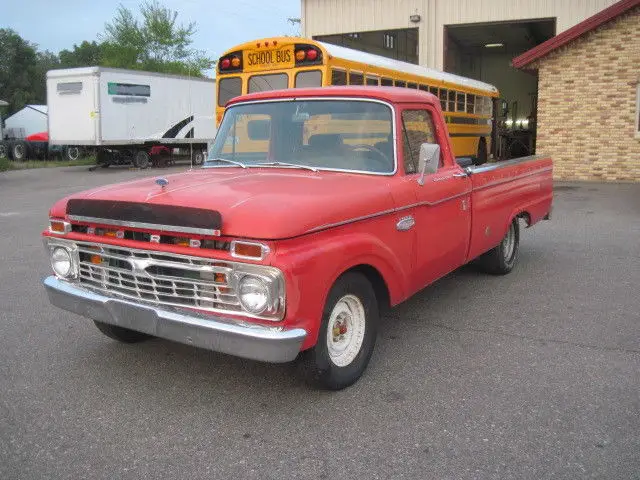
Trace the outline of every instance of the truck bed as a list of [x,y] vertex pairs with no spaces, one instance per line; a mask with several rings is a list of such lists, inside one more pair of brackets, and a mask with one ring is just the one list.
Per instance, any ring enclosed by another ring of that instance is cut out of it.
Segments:
[[502,240],[512,219],[517,216],[521,216],[529,227],[550,214],[553,196],[552,161],[550,157],[542,156],[530,156],[474,167],[467,168],[472,182],[471,206],[472,210],[472,222],[468,261],[492,248]]

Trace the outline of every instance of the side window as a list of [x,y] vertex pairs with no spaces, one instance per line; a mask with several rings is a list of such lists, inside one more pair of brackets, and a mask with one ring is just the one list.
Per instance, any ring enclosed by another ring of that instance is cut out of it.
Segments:
[[352,85],[363,85],[364,83],[364,79],[363,74],[358,72],[350,71],[349,74],[349,84]]
[[346,71],[334,69],[332,69],[331,85],[347,85],[347,76]]
[[382,78],[381,81],[381,85],[384,86],[393,86],[393,80],[389,78]]
[[375,76],[367,75],[366,80],[366,85],[373,86],[378,86],[379,82],[379,77]]
[[447,104],[447,90],[445,89],[440,89],[439,92],[439,96],[441,104],[441,107],[443,111],[448,111]]
[[436,143],[435,130],[431,115],[427,110],[403,110],[402,115],[403,154],[404,169],[406,174],[412,174],[418,172],[418,164],[420,148],[423,143]]
[[408,83],[407,86],[407,88],[413,89],[417,89],[418,87],[416,83]]
[[402,81],[395,81],[395,86],[398,87],[406,87],[406,82]]

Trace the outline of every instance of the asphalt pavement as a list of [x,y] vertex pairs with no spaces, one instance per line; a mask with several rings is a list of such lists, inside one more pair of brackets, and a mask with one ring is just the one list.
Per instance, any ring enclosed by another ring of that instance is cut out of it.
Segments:
[[137,345],[122,345],[103,336],[90,321],[50,306],[40,280],[51,270],[40,239],[50,205],[62,196],[94,186],[168,172],[164,170],[131,171],[125,168],[93,171],[80,167],[0,173],[0,479],[114,479],[164,478],[215,479],[455,479],[640,478],[640,184],[557,184],[553,220],[522,231],[519,265],[508,277],[486,276],[466,267],[454,272],[384,316],[376,349],[366,374],[353,387],[334,393],[314,390],[302,383],[294,365],[271,365],[247,361],[157,339]]

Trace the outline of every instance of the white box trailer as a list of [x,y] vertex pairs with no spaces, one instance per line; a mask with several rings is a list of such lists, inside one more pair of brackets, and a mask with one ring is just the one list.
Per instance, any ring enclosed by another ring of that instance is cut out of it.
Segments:
[[49,109],[48,124],[49,140],[52,145],[80,145],[97,147],[98,162],[105,166],[114,163],[131,163],[144,169],[148,165],[152,147],[162,146],[170,148],[186,147],[193,152],[192,162],[199,164],[205,159],[207,146],[215,138],[216,128],[214,115],[216,103],[215,79],[182,76],[100,67],[76,68],[47,71],[47,101]]

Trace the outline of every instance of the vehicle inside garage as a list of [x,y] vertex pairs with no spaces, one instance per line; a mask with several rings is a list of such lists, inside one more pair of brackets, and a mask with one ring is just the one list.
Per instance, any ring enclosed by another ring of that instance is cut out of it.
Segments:
[[500,92],[503,101],[495,105],[497,115],[497,126],[494,130],[493,153],[497,158],[510,158],[535,153],[535,144],[537,109],[537,74],[514,69],[511,65],[511,59],[554,36],[556,29],[556,19],[540,19],[517,21],[448,25],[444,25],[444,71],[483,81],[495,85]]

